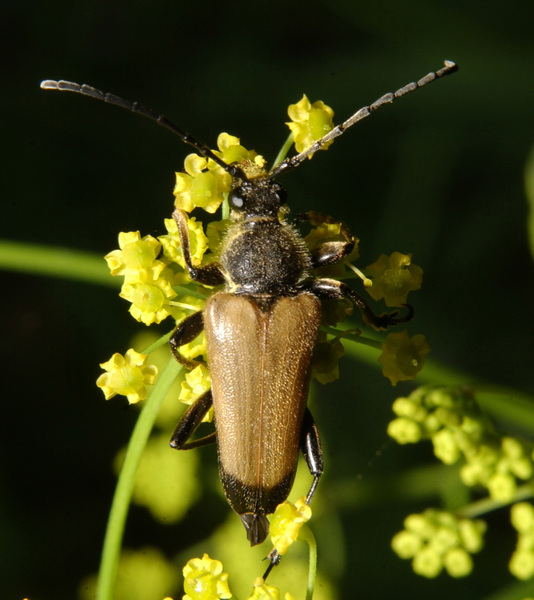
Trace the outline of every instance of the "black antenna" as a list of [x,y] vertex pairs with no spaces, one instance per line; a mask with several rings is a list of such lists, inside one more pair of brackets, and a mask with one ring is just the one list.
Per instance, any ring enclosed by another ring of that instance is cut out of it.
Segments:
[[286,159],[275,167],[269,172],[268,177],[270,179],[287,172],[295,168],[311,154],[321,149],[324,145],[342,134],[349,128],[386,104],[392,103],[393,101],[426,85],[446,75],[451,74],[458,70],[457,65],[452,61],[444,60],[444,67],[435,72],[431,72],[416,82],[409,83],[396,91],[392,93],[387,93],[370,105],[361,108],[356,113],[318,140],[314,142],[311,146],[302,152],[292,157]]
[[40,85],[42,89],[74,92],[86,96],[127,109],[134,113],[145,117],[168,129],[173,133],[179,136],[182,141],[196,149],[201,155],[214,161],[233,177],[244,178],[242,171],[237,167],[226,163],[220,158],[206,145],[198,141],[189,134],[173,124],[164,116],[156,113],[150,109],[137,102],[132,102],[110,93],[105,93],[95,88],[85,84],[81,85],[76,83],[62,80],[57,81],[51,80],[43,80]]
[[[201,155],[214,161],[235,179],[246,180],[246,176],[238,166],[227,164],[220,158],[206,145],[198,141],[189,134],[172,123],[164,116],[156,113],[138,102],[132,102],[110,93],[105,93],[91,86],[62,80],[43,80],[40,85],[44,89],[73,92],[124,108],[149,119],[164,127],[180,137],[182,141],[196,149]],[[410,83],[392,93],[387,93],[370,105],[363,107],[348,119],[333,129],[302,152],[292,157],[286,159],[272,169],[264,178],[270,179],[294,169],[310,155],[320,149],[327,143],[344,133],[347,129],[368,116],[377,109],[446,75],[453,73],[459,69],[454,62],[446,60],[443,68],[435,72],[431,72],[416,82]]]

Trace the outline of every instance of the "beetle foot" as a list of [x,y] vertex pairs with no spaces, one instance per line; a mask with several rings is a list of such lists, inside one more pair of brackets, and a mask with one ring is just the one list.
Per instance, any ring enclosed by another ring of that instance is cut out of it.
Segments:
[[272,569],[280,563],[282,557],[279,553],[274,547],[273,549],[269,554],[267,557],[269,559],[270,563],[266,571],[263,576],[263,580],[265,581],[270,573]]

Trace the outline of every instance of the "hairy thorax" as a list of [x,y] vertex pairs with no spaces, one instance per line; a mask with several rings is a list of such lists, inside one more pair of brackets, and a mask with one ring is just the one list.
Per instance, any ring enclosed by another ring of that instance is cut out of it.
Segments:
[[220,263],[228,279],[229,286],[239,293],[254,295],[292,295],[296,293],[296,286],[310,267],[310,255],[299,233],[291,226],[276,219],[257,219],[231,227],[224,242],[220,257]]

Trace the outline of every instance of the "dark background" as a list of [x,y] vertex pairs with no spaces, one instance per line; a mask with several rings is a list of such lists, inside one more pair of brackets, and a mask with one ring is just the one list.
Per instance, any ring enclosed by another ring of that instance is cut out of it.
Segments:
[[[220,131],[239,135],[244,145],[272,159],[286,137],[286,107],[305,94],[333,106],[338,122],[383,94],[440,67],[444,58],[458,62],[460,72],[379,111],[283,180],[294,212],[315,209],[344,219],[361,239],[362,267],[374,261],[381,252],[410,252],[425,271],[424,288],[414,299],[417,317],[412,332],[424,332],[433,347],[432,357],[473,376],[532,392],[532,263],[528,252],[523,171],[533,141],[534,51],[530,2],[352,0],[247,2],[22,2],[1,9],[2,195],[1,236],[7,239],[69,247],[104,254],[117,246],[117,232],[141,229],[143,234],[162,234],[162,219],[171,215],[174,176],[189,150],[164,130],[125,111],[73,95],[40,91],[39,81],[49,78],[84,82],[151,106],[212,147]],[[2,274],[1,358],[3,387],[0,525],[2,544],[0,595],[7,599],[71,600],[82,577],[96,569],[114,482],[109,464],[117,449],[126,443],[136,415],[119,400],[105,404],[94,384],[100,362],[127,347],[129,337],[144,326],[134,323],[112,288],[6,272]],[[388,542],[406,514],[440,502],[437,496],[410,503],[378,485],[371,504],[341,511],[346,541],[346,569],[337,582],[339,598],[386,598],[400,590],[409,598],[486,598],[513,581],[505,566],[515,544],[505,515],[492,517],[492,531],[472,577],[456,581],[444,576],[430,582],[412,574],[408,563],[393,557]],[[406,449],[390,444],[382,458],[373,458],[385,442],[392,399],[410,388],[393,389],[376,371],[344,361],[341,381],[323,389],[314,409],[329,456],[325,496],[341,481],[354,481],[358,475],[384,481],[421,459],[422,448]],[[136,529],[135,518],[127,537],[131,545],[157,544],[156,532]]]

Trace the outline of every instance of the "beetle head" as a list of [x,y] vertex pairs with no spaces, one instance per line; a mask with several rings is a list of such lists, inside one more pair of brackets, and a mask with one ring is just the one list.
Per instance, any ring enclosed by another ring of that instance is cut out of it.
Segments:
[[286,199],[287,195],[284,187],[268,178],[260,178],[256,179],[251,179],[237,180],[235,185],[229,194],[228,198],[233,220],[246,220],[250,218],[266,217],[267,218],[276,218],[280,210],[286,203]]

